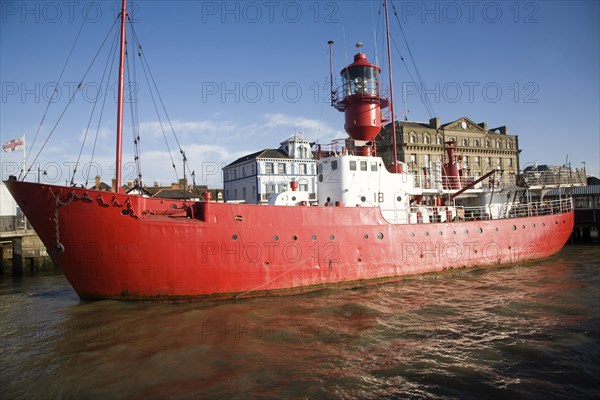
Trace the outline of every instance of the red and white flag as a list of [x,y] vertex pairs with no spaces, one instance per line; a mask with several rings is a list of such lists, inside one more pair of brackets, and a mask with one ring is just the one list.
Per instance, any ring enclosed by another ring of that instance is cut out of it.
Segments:
[[22,136],[21,138],[13,139],[7,141],[3,144],[2,148],[4,152],[10,152],[18,150],[22,150],[24,146],[24,139]]

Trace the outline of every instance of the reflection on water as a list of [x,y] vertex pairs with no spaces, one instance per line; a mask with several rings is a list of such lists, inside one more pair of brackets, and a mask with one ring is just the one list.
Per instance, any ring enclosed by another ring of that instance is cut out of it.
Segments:
[[566,247],[557,257],[533,264],[422,277],[391,284],[354,290],[325,290],[301,296],[187,304],[126,303],[113,301],[81,302],[61,274],[15,280],[5,277],[0,284],[1,337],[0,375],[3,398],[284,398],[511,398],[515,399],[588,398],[600,395],[600,272],[600,247]]

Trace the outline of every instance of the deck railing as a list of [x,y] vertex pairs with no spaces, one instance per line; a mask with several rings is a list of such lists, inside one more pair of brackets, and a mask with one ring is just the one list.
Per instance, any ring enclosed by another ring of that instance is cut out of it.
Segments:
[[[571,198],[561,199],[520,204],[506,204],[490,206],[466,207],[454,207],[412,206],[409,212],[412,215],[405,219],[411,223],[422,223],[423,221],[436,222],[450,222],[518,218],[558,214],[574,211],[573,203]],[[448,209],[451,209],[451,221],[448,220]],[[427,215],[426,219],[423,218],[423,214]]]

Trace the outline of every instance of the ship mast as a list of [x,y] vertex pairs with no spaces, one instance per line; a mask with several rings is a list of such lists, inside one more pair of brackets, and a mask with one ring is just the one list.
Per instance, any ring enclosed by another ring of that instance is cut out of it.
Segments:
[[393,163],[392,172],[396,173],[399,172],[397,156],[396,132],[396,128],[394,110],[393,82],[392,77],[392,66],[390,44],[390,34],[388,12],[388,4],[387,0],[384,1],[387,43],[388,63],[390,87],[390,96],[389,103],[390,117],[392,124],[392,135],[393,157]]
[[120,49],[120,56],[118,80],[118,93],[117,116],[116,154],[115,178],[116,184],[115,191],[120,194],[123,191],[122,186],[122,141],[123,119],[124,87],[124,67],[126,38],[126,18],[127,14],[126,9],[126,0],[122,0],[121,15],[121,26]]

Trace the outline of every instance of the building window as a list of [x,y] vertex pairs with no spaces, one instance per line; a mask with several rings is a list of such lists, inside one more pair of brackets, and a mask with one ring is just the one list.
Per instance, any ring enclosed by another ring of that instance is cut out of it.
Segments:
[[242,176],[245,177],[246,175],[246,167],[242,167]]
[[442,145],[442,136],[438,135],[436,138],[436,144],[438,145]]
[[485,160],[485,164],[486,166],[490,166],[491,164],[491,159],[490,157],[486,157]]
[[475,142],[475,147],[480,147],[480,140],[476,139]]
[[576,197],[574,198],[575,202],[575,205],[574,203],[575,208],[581,209],[588,208],[592,208],[592,198],[590,197]]
[[480,158],[479,156],[475,156],[474,158],[474,162],[476,166],[480,166]]
[[498,140],[496,142],[496,148],[499,148],[497,149],[501,148],[501,142],[502,141]]
[[426,154],[423,156],[424,160],[424,165],[425,167],[429,167],[430,161],[430,155],[428,154]]
[[305,164],[300,164],[299,167],[299,173],[303,175],[306,175],[307,173],[307,165]]
[[268,174],[273,174],[274,172],[274,167],[273,163],[266,163],[265,166],[265,173]]
[[411,132],[409,140],[412,144],[416,143],[416,136],[413,132],[412,134]]
[[502,160],[501,158],[497,158],[497,164],[502,170],[503,165],[502,164]]
[[514,159],[510,158],[508,160],[508,165],[509,167],[513,167],[513,160]]
[[350,161],[350,170],[355,171],[356,171],[356,161]]
[[332,171],[333,170],[337,170],[338,165],[337,164],[337,160],[333,160],[331,164]]
[[489,139],[485,141],[485,145],[488,149],[490,146],[490,141]]
[[367,161],[360,161],[360,170],[363,171],[367,171]]
[[463,140],[462,138],[462,145],[465,147],[469,146],[468,145],[468,139],[464,138]]
[[238,200],[237,199],[237,189],[234,189],[234,199]]
[[246,189],[244,186],[243,191],[243,198],[245,201],[246,197]]
[[308,190],[308,184],[299,184],[299,189],[300,191],[304,191],[307,192]]
[[469,158],[468,156],[463,156],[463,164],[465,167],[468,166],[468,162]]
[[410,157],[410,162],[414,164],[416,164],[417,160],[417,155],[415,154],[411,154]]
[[255,192],[256,194],[256,188],[253,184],[252,189],[252,196],[251,200],[255,200],[254,197]]
[[278,174],[282,175],[286,174],[286,164],[284,163],[279,163],[278,166]]
[[512,149],[512,143],[509,141],[506,142],[507,149]]
[[371,164],[371,171],[377,171],[378,169],[378,165],[376,161],[372,161]]
[[430,136],[427,134],[425,134],[423,138],[424,145],[425,144],[430,144]]

